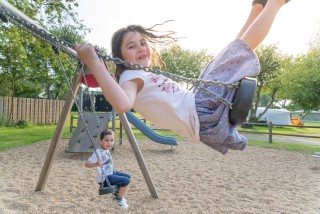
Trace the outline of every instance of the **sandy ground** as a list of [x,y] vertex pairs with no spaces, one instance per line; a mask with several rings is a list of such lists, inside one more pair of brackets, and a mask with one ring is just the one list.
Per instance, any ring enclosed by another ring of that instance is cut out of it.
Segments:
[[[182,142],[172,150],[170,146],[162,145],[148,141],[138,141],[139,145],[158,193],[159,199],[152,198],[129,143],[125,141],[122,146],[117,145],[113,154],[116,169],[132,174],[132,180],[126,196],[130,209],[125,213],[182,213],[238,213],[287,213],[320,214],[320,159],[311,157],[311,155],[278,150],[249,147],[244,151],[240,152],[232,151],[225,155],[221,155],[203,144],[195,144],[187,142]],[[95,180],[95,170],[85,168],[84,163],[89,154],[68,154],[64,152],[69,140],[61,140],[57,149],[53,163],[45,186],[42,191],[34,191],[51,141],[45,141],[15,149],[0,152],[0,214],[23,213],[37,214],[50,213],[123,213],[113,202],[110,195],[98,196],[98,187]]]

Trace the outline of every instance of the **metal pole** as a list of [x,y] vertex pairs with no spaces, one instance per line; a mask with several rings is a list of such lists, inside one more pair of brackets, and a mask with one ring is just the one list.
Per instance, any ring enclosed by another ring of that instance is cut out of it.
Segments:
[[73,130],[73,125],[74,115],[71,115],[70,122],[70,132],[74,131]]
[[121,146],[122,142],[123,136],[122,132],[123,130],[121,121],[120,120],[119,133],[119,143]]
[[115,134],[116,132],[116,115],[115,110],[112,110],[112,129],[114,132]]

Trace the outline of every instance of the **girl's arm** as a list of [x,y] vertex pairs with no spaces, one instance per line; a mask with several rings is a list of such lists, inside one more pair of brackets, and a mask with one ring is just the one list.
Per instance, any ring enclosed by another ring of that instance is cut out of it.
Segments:
[[89,69],[92,73],[100,86],[104,95],[107,100],[118,113],[124,113],[132,109],[138,90],[138,81],[136,80],[129,81],[124,84],[122,89],[119,85],[110,74],[106,68],[104,64],[98,57],[93,47],[89,45],[82,45],[76,44],[75,47],[77,54],[82,61]]

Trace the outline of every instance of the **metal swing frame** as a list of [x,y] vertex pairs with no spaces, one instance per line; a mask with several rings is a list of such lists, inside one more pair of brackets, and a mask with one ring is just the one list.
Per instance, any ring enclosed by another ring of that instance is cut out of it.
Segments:
[[[4,21],[9,21],[26,31],[32,33],[36,37],[54,46],[63,52],[74,58],[78,59],[76,52],[72,49],[73,46],[51,34],[46,30],[40,26],[27,16],[6,1],[2,0],[0,2],[0,9],[1,19]],[[67,99],[65,103],[56,129],[45,160],[35,191],[42,191],[46,182],[53,162],[53,158],[59,141],[60,141],[68,116],[71,111],[73,100],[73,93],[77,95],[81,81],[81,67],[78,66],[74,74]],[[148,187],[152,197],[158,199],[158,195],[152,179],[140,149],[127,119],[125,113],[119,113],[118,115],[127,135],[129,141]],[[101,187],[101,193],[105,193],[104,189]]]
[[[252,103],[253,98],[257,83],[256,79],[244,79],[238,83],[227,83],[218,81],[196,80],[179,76],[156,69],[150,69],[150,68],[124,61],[118,58],[113,58],[109,56],[102,56],[97,54],[106,61],[112,61],[117,64],[121,64],[154,73],[161,74],[170,78],[182,80],[191,83],[200,90],[204,90],[206,93],[219,100],[230,108],[231,125],[238,125],[242,123],[247,116]],[[0,3],[0,17],[4,22],[9,20],[19,27],[50,44],[65,53],[79,60],[76,53],[73,49],[73,45],[66,42],[53,35],[43,28],[35,23],[35,22],[7,2],[3,0]],[[73,92],[69,94],[62,113],[45,161],[36,189],[36,191],[41,191],[44,187],[58,142],[61,138],[67,117],[71,109],[73,101],[73,97],[72,93],[77,93],[79,88],[81,78],[80,71],[80,67],[79,65],[75,72],[72,83],[70,86],[70,91]],[[117,114],[118,115],[128,137],[129,141],[145,179],[152,197],[158,198],[158,196],[142,155],[127,119],[124,113]],[[213,93],[207,90],[206,86],[214,85],[237,88],[233,103],[221,96]]]

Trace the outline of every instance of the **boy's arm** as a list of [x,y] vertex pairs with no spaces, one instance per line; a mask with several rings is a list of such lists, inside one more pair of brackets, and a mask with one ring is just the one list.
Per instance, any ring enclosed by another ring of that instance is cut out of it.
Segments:
[[102,165],[102,161],[99,159],[98,158],[97,162],[86,161],[85,166],[85,167],[90,168],[92,168],[97,167]]

